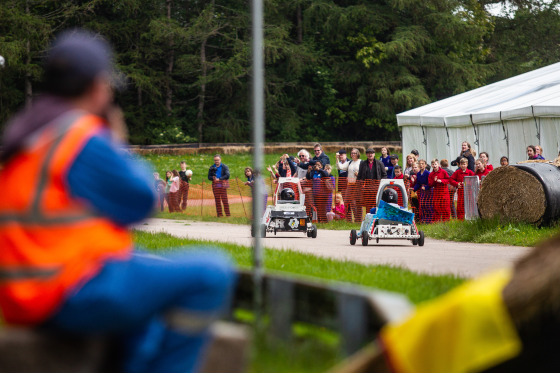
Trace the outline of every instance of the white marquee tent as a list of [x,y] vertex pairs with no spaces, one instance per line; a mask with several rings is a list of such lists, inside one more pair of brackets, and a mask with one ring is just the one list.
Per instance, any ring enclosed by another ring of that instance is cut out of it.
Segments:
[[560,150],[560,62],[552,65],[473,90],[411,110],[397,115],[397,122],[402,131],[403,157],[412,149],[417,149],[428,162],[434,158],[454,160],[459,154],[462,141],[468,141],[478,154],[483,150],[490,154],[490,163],[497,167],[501,156],[508,156],[511,164],[527,159],[526,146],[540,144],[544,149],[543,153],[546,159],[556,159]]

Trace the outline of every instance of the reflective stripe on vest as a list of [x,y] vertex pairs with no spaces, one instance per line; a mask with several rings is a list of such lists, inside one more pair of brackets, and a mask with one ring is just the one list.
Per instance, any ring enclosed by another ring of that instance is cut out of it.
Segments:
[[125,228],[118,227],[108,220],[95,214],[85,203],[71,197],[67,187],[66,174],[84,145],[104,127],[100,118],[76,110],[64,114],[32,136],[25,147],[5,165],[0,174],[0,196],[5,196],[0,201],[0,298],[0,307],[7,322],[30,324],[42,322],[57,308],[70,288],[75,287],[96,274],[107,259],[128,257],[132,243],[130,235]]

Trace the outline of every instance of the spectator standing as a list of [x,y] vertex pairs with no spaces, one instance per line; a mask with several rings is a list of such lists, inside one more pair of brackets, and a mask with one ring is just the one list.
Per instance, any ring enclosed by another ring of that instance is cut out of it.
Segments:
[[415,155],[411,153],[407,155],[403,174],[408,178],[413,174],[413,170],[412,172],[414,162],[416,162],[416,158]]
[[541,156],[543,160],[544,159],[545,159],[543,154],[543,150],[542,146],[538,145],[537,146],[536,144],[535,149],[536,154]]
[[475,174],[479,179],[480,182],[484,176],[485,177],[490,171],[486,168],[484,164],[484,160],[479,158],[479,159],[476,160],[475,165]]
[[475,170],[475,159],[476,153],[472,148],[470,144],[466,141],[463,141],[461,147],[461,151],[459,157],[455,160],[451,162],[452,167],[453,166],[458,166],[459,162],[461,158],[466,158],[468,161],[468,169],[474,172]]
[[290,158],[288,154],[284,154],[278,162],[277,165],[278,174],[282,177],[289,177],[296,176],[297,172],[297,166],[294,161]]
[[315,161],[320,161],[322,166],[324,167],[325,165],[330,164],[330,160],[328,156],[323,152],[321,144],[317,143],[314,146],[314,153],[315,155],[312,160]]
[[375,158],[375,150],[372,148],[367,148],[366,153],[367,159],[360,163],[357,179],[362,182],[362,190],[363,204],[366,208],[366,212],[369,212],[372,207],[376,206],[376,196],[379,180],[387,177],[386,171],[383,163]]
[[500,159],[500,166],[507,166],[509,165],[509,161],[508,157],[504,156],[503,155]]
[[169,212],[181,212],[179,201],[180,197],[179,193],[180,187],[180,179],[178,171],[174,169],[171,172],[171,177],[167,182],[170,183],[170,187],[168,195]]
[[208,178],[212,183],[212,187],[215,200],[217,215],[219,217],[223,216],[222,209],[222,204],[226,216],[230,216],[229,202],[228,201],[227,190],[229,186],[230,171],[227,165],[222,163],[220,154],[216,154],[214,157],[214,164],[209,169]]
[[399,160],[397,155],[391,155],[390,158],[390,166],[386,169],[387,171],[387,178],[392,179],[394,178],[394,167],[398,165],[398,160]]
[[427,164],[425,160],[421,159],[418,163],[420,169],[417,175],[413,190],[417,193],[419,202],[419,206],[420,220],[425,223],[430,223],[433,218],[433,210],[431,198],[431,191],[429,185],[429,179],[428,179],[430,172],[426,170]]
[[156,193],[157,198],[157,202],[160,207],[160,211],[163,212],[164,210],[164,204],[166,193],[166,182],[161,179],[159,173],[155,172],[153,173],[154,181],[154,186]]
[[544,160],[544,157],[540,156],[542,155],[537,154],[536,147],[533,145],[529,145],[527,148],[527,152],[528,160]]
[[486,152],[481,152],[479,156],[483,161],[485,165],[486,169],[487,169],[490,171],[492,171],[494,169],[492,165],[490,164],[489,163],[489,154]]
[[[245,176],[248,180],[243,184],[250,187],[251,189],[252,196],[254,199],[254,192],[255,174],[253,173],[253,169],[250,167],[246,167],[244,171]],[[264,195],[263,197],[264,201],[263,210],[263,214],[268,202],[268,194],[266,190],[266,187],[264,183],[264,179],[263,181],[261,177],[261,181],[263,190],[262,190]],[[296,194],[296,199],[298,198],[299,192],[294,190]]]
[[181,161],[180,166],[181,170],[179,171],[180,183],[179,197],[181,210],[185,210],[187,206],[189,187],[189,182],[192,176],[187,175],[187,165],[185,161]]
[[307,179],[312,181],[313,203],[316,210],[319,222],[327,222],[326,214],[327,212],[328,194],[331,192],[326,188],[325,183],[326,180],[330,180],[328,172],[323,169],[323,166],[320,161],[315,161],[312,170],[308,174]]
[[450,184],[457,188],[457,219],[464,220],[465,216],[464,195],[464,176],[474,176],[475,174],[471,170],[467,169],[468,164],[468,160],[466,158],[462,158],[459,164],[460,168],[456,170],[453,174],[450,179]]
[[361,191],[357,182],[357,178],[361,161],[360,156],[360,151],[355,147],[351,152],[351,160],[343,164],[339,162],[337,164],[337,169],[347,171],[347,188],[344,197],[346,204],[347,213],[346,214],[346,218],[350,223],[352,220],[352,212],[354,215],[354,222],[361,222],[362,218],[361,199]]
[[[77,30],[60,35],[46,53],[42,95],[35,97],[29,108],[15,116],[6,127],[1,146],[0,196],[9,197],[0,199],[0,265],[3,275],[0,296],[3,324],[47,328],[56,335],[108,334],[122,352],[119,371],[138,372],[196,372],[209,338],[208,328],[226,308],[236,279],[228,259],[217,254],[171,251],[165,256],[135,252],[133,238],[127,227],[147,217],[153,209],[155,198],[149,173],[142,163],[123,155],[121,139],[126,128],[124,122],[109,122],[112,98],[110,75],[114,71],[110,48],[101,37]],[[21,174],[35,179],[21,189]]]
[[391,167],[390,156],[386,147],[382,147],[381,150],[381,155],[379,159],[379,161],[381,161],[385,168],[385,170],[389,176],[389,168]]
[[167,203],[169,212],[174,212],[174,205],[171,201],[170,189],[171,189],[173,182],[173,174],[171,170],[166,171],[166,180],[165,195],[165,199]]
[[420,206],[418,196],[414,189],[417,178],[417,174],[418,174],[420,170],[418,162],[413,162],[412,172],[410,176],[408,191],[409,191],[409,195],[411,198],[412,204],[416,210],[416,214],[417,213],[419,212],[419,208]]
[[402,172],[402,168],[400,165],[396,165],[393,170],[394,174],[393,178],[391,179],[404,179],[404,175]]
[[298,156],[297,159],[292,159],[292,162],[293,161],[297,164],[296,175],[299,179],[305,179],[308,171],[308,167],[310,159],[310,156],[308,151],[304,149],[302,149],[298,152]]
[[[456,189],[450,182],[447,186],[449,193],[450,202],[451,216],[452,218],[457,216],[454,202],[454,198]],[[447,159],[442,159],[440,162],[440,168],[445,171],[448,175],[448,177],[452,177],[453,171],[448,167],[449,163]]]
[[441,169],[442,169],[447,172],[448,176],[451,177],[451,176],[454,172],[447,166],[449,166],[449,162],[447,159],[443,159],[440,161],[440,165]]
[[347,187],[348,169],[343,167],[350,162],[347,158],[347,154],[345,149],[341,149],[336,153],[336,157],[337,161],[336,165],[338,172],[338,185],[337,187],[338,191],[344,194]]
[[436,222],[443,221],[448,221],[450,218],[450,200],[449,191],[447,186],[449,183],[449,176],[446,171],[440,168],[439,161],[438,159],[433,159],[431,163],[432,167],[432,171],[429,175],[429,186],[433,188],[433,202]]

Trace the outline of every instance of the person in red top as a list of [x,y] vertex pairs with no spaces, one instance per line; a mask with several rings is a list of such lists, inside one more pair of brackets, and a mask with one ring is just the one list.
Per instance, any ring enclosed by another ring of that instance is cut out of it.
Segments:
[[452,175],[449,181],[451,185],[457,187],[457,219],[464,220],[465,213],[464,204],[464,176],[475,176],[474,172],[467,168],[468,164],[468,160],[465,158],[460,159],[460,168],[455,171]]
[[404,179],[404,175],[402,172],[402,167],[399,165],[395,165],[393,171],[394,171],[394,175],[393,179]]
[[446,221],[450,219],[450,200],[447,186],[449,183],[449,177],[446,171],[440,168],[439,161],[438,159],[433,159],[431,163],[432,167],[432,171],[428,177],[428,183],[430,187],[433,187],[433,192],[434,210],[435,214],[434,221]]
[[492,171],[494,169],[492,165],[490,164],[489,163],[489,156],[487,152],[481,152],[480,155],[480,159],[482,159],[483,160],[486,167],[487,170],[488,168],[488,171]]
[[484,160],[479,158],[479,159],[476,160],[475,165],[475,175],[478,176],[479,180],[482,180],[482,177],[486,176],[491,171],[487,169],[484,163]]
[[333,211],[329,212],[326,213],[328,222],[332,221],[333,219],[336,220],[343,220],[346,218],[344,201],[341,193],[340,192],[335,194],[335,205],[333,209]]

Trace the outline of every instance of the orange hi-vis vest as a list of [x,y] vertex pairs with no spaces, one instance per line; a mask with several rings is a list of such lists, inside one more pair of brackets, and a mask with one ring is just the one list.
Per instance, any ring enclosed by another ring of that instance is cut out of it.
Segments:
[[70,167],[89,139],[103,129],[103,119],[77,110],[65,113],[30,137],[22,150],[8,161],[0,172],[0,311],[6,323],[32,325],[41,323],[54,314],[70,293],[96,275],[108,259],[125,259],[129,257],[133,246],[131,235],[126,229],[95,213],[87,203],[71,196],[66,178]]

